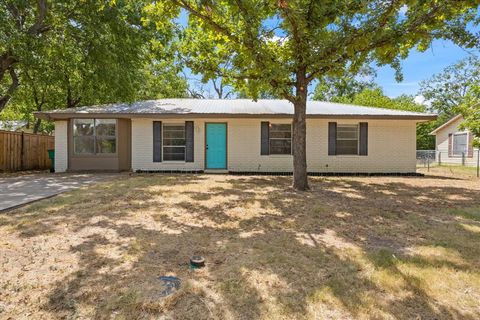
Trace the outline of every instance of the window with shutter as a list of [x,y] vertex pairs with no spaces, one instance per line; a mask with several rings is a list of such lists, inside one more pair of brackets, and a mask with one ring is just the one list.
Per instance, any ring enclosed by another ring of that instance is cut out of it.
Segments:
[[283,154],[288,155],[292,153],[292,131],[291,124],[270,124],[269,131],[269,148],[270,154],[276,154],[280,155]]
[[163,143],[163,161],[185,161],[186,140],[185,133],[185,124],[164,124],[163,127],[162,141]]
[[359,155],[359,125],[353,125],[347,124],[349,125],[337,125],[336,140],[336,155]]
[[452,151],[454,156],[462,156],[462,154],[466,154],[468,150],[468,138],[467,133],[458,133],[453,135],[453,142]]

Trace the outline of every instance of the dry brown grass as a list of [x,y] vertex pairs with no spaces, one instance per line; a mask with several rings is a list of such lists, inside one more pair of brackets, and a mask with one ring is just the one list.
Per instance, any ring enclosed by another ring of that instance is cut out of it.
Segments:
[[[171,319],[480,319],[480,182],[474,179],[461,179],[439,175],[422,178],[387,177],[371,178],[311,178],[312,191],[301,193],[292,191],[289,177],[242,177],[215,175],[133,175],[64,194],[0,216],[0,318],[25,319],[30,318]],[[160,298],[159,275],[176,275],[183,280],[181,290],[166,298]],[[208,267],[198,270],[188,269],[188,257],[194,254],[204,255]]]
[[418,172],[423,173],[427,175],[433,175],[437,176],[450,177],[464,179],[477,179],[477,168],[470,166],[448,165],[443,165],[439,166],[434,163],[429,169],[423,166],[417,168]]

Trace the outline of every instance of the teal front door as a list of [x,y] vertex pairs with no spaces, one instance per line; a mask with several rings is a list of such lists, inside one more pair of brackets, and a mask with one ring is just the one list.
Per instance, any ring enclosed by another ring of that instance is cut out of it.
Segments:
[[227,125],[224,123],[206,123],[206,169],[227,169]]

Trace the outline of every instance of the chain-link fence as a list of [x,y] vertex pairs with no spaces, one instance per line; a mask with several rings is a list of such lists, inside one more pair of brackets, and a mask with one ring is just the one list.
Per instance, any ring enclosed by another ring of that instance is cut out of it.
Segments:
[[464,153],[454,154],[447,152],[431,150],[417,150],[417,168],[429,172],[433,168],[437,168],[441,167],[447,170],[453,174],[472,175],[478,177],[480,176],[480,149],[475,149],[472,154]]

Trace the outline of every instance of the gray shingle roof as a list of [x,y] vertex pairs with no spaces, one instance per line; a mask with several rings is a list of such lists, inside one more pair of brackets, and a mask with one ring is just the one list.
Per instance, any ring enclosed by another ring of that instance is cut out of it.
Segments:
[[[124,116],[131,115],[137,117],[144,115],[199,115],[203,116],[212,115],[234,116],[238,117],[242,115],[249,116],[266,116],[270,115],[281,116],[292,116],[294,111],[293,104],[286,100],[259,100],[255,101],[246,99],[223,100],[215,99],[162,99],[158,100],[141,101],[132,103],[125,103],[98,105],[36,113],[36,117],[47,118],[63,118],[67,115],[107,114]],[[317,101],[307,101],[307,115],[319,117],[350,116],[355,117],[359,116],[368,117],[390,117],[424,119],[426,120],[435,118],[435,115],[422,113],[361,106]]]

